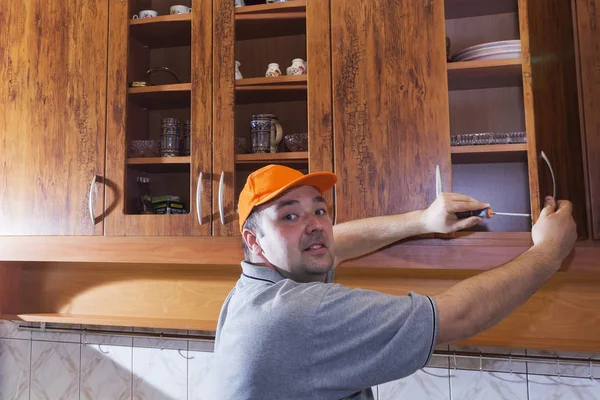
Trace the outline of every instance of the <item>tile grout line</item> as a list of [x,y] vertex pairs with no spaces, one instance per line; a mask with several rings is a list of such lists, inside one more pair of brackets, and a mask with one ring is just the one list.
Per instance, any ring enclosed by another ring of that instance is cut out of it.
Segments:
[[30,360],[29,368],[30,366],[29,373],[29,388],[28,386],[29,394],[29,400],[31,400],[31,396],[32,378],[32,365],[33,347],[32,332],[29,332],[30,336],[30,341],[29,345],[30,349]]

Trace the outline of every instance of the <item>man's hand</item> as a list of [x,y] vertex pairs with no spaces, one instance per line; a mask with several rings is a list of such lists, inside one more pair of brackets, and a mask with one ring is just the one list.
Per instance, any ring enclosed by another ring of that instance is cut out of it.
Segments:
[[479,217],[472,217],[460,220],[455,214],[458,212],[478,210],[490,207],[490,204],[480,202],[470,196],[454,193],[441,193],[439,197],[421,214],[421,222],[426,233],[448,233],[462,230],[483,222],[483,218]]
[[556,263],[557,268],[569,254],[573,248],[577,238],[576,224],[572,216],[572,203],[566,200],[559,200],[557,210],[556,207],[557,203],[551,195],[545,198],[545,206],[542,211],[538,220],[532,229],[532,239],[534,243],[534,248],[542,250],[549,256],[549,262]]

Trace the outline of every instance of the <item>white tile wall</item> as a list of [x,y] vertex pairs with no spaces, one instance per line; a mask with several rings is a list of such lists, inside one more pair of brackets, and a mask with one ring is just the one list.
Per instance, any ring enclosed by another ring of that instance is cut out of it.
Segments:
[[[18,331],[17,325],[7,321],[0,321],[0,399],[35,400],[39,399],[66,400],[75,399],[158,400],[201,399],[200,389],[211,364],[213,346],[211,342],[176,340],[145,339],[137,340],[131,338],[73,334],[33,333]],[[435,356],[426,368],[406,378],[373,388],[375,399],[383,400],[408,399],[418,400],[441,399],[481,399],[488,400],[505,399],[600,400],[600,367],[596,366],[592,369],[594,380],[589,379],[589,366],[560,365],[558,378],[556,361],[536,366],[528,362],[529,374],[521,373],[523,362],[483,361],[483,371],[479,371],[479,360],[457,359],[458,369],[454,369],[452,357]],[[600,354],[527,351],[527,354],[541,354],[553,356],[600,360]],[[504,354],[523,354],[524,351],[494,348],[462,348],[450,347],[450,350]],[[133,331],[133,328],[110,327],[117,330]],[[436,350],[448,350],[447,346],[439,346]],[[162,331],[184,334],[188,331]],[[511,369],[516,373],[500,372]],[[573,374],[579,378],[567,377]],[[86,326],[86,328],[106,328]]]

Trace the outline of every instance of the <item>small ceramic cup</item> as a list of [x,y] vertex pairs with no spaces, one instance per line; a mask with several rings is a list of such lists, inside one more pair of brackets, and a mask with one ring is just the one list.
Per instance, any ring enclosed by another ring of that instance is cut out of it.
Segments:
[[158,16],[158,12],[154,10],[143,10],[138,13],[138,14],[133,16],[133,19],[142,18],[151,18],[156,17]]
[[270,63],[268,66],[268,68],[265,74],[266,77],[276,77],[281,76],[281,71],[278,63]]
[[174,5],[170,7],[170,13],[171,15],[178,14],[183,14],[188,13],[192,11],[192,8],[182,5]]

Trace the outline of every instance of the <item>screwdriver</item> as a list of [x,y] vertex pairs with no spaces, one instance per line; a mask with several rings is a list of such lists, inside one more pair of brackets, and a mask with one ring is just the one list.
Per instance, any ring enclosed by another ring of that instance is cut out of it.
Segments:
[[490,218],[494,215],[512,216],[527,217],[531,217],[531,214],[515,213],[510,213],[494,212],[490,207],[478,210],[460,212],[456,213],[456,214],[459,219],[463,219],[468,218],[473,216],[485,218]]

